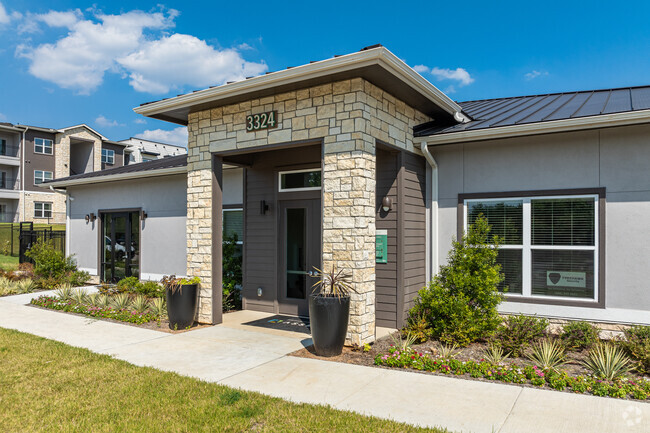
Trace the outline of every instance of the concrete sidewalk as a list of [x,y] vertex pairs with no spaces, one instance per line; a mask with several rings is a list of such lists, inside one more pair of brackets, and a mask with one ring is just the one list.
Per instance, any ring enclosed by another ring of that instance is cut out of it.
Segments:
[[172,334],[25,306],[33,294],[0,298],[0,327],[19,330],[112,356],[140,366],[149,366],[297,402],[328,404],[335,408],[423,426],[440,426],[455,432],[519,433],[530,432],[608,432],[650,432],[650,404],[646,403],[558,392],[494,383],[490,383],[286,356],[289,353],[312,343],[305,334],[270,331],[242,325],[243,319],[264,317],[263,313],[244,312],[227,314],[224,325],[209,327],[178,334]]

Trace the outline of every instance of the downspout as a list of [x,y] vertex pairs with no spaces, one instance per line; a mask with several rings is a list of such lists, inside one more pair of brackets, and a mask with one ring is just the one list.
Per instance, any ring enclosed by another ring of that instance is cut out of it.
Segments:
[[50,184],[49,189],[53,192],[65,195],[66,211],[66,223],[65,246],[65,254],[67,258],[70,254],[69,252],[70,244],[70,224],[71,206],[71,202],[75,199],[70,196],[66,189],[64,191],[53,189],[55,188]]
[[21,158],[21,170],[20,168],[21,186],[22,210],[21,214],[22,218],[21,217],[22,221],[26,221],[25,214],[26,207],[25,206],[26,197],[25,196],[25,186],[24,182],[25,174],[25,157],[26,137],[26,133],[29,127],[23,127],[25,128],[22,133]]
[[427,243],[426,248],[428,256],[426,278],[428,282],[437,274],[439,265],[438,256],[438,195],[439,191],[438,174],[438,165],[428,149],[426,141],[420,142],[420,149],[431,169],[431,178],[428,185],[431,185],[431,193],[429,198],[431,204],[430,211],[427,216],[429,220],[426,227],[430,229],[430,236],[426,238]]

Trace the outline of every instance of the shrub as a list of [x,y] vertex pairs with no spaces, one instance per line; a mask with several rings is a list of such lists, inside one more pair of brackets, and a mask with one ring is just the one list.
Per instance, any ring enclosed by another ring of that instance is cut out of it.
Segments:
[[157,298],[161,298],[165,296],[165,291],[163,287],[158,283],[154,281],[146,281],[142,282],[139,282],[135,289],[137,293],[148,297]]
[[230,235],[224,235],[223,244],[223,299],[223,311],[228,311],[236,309],[241,309],[241,295],[242,273],[242,255],[240,250],[241,246],[237,244],[238,240],[237,233]]
[[139,282],[138,278],[131,276],[132,277],[127,277],[117,282],[117,289],[119,293],[136,293],[136,287],[138,286]]
[[503,278],[500,272],[500,266],[496,261],[498,253],[498,238],[489,236],[490,228],[485,217],[481,215],[469,229],[469,233],[463,236],[461,242],[454,241],[448,257],[448,264],[441,267],[439,273],[429,285],[420,291],[414,307],[408,312],[411,323],[419,317],[427,318],[431,336],[447,343],[455,343],[464,346],[478,339],[487,337],[495,330],[500,321],[496,308],[503,298],[496,288]]
[[69,284],[73,286],[82,286],[86,284],[90,279],[90,274],[85,271],[80,271],[76,270],[78,271],[69,272],[63,279],[64,282]]
[[76,271],[76,263],[72,257],[66,257],[62,252],[55,248],[53,241],[39,241],[32,246],[26,253],[27,257],[31,258],[35,262],[34,269],[34,274],[40,279],[51,278],[60,279],[67,273]]
[[417,342],[421,343],[425,342],[431,338],[431,330],[428,323],[427,319],[423,316],[412,316],[408,317],[407,324],[405,330],[415,337]]
[[580,349],[589,348],[599,342],[599,329],[592,324],[584,321],[575,321],[564,325],[560,338],[566,347],[576,349]]
[[502,347],[505,351],[510,352],[512,356],[516,357],[520,356],[527,347],[541,338],[545,336],[548,325],[548,320],[531,316],[517,315],[508,316],[502,324],[498,326],[496,333],[494,334],[493,341]]
[[626,339],[621,343],[626,353],[635,361],[635,369],[639,372],[646,375],[650,374],[650,326],[633,326],[623,331]]

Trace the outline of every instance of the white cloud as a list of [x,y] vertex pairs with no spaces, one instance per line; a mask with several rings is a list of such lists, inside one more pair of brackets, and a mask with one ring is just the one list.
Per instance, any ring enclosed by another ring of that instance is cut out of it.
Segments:
[[7,24],[11,21],[11,17],[10,16],[7,12],[3,4],[1,2],[0,5],[0,24]]
[[90,94],[101,85],[107,72],[116,73],[129,80],[130,85],[137,91],[161,94],[190,85],[202,87],[221,84],[227,81],[238,80],[265,72],[268,68],[263,62],[257,63],[244,60],[239,49],[217,49],[192,35],[163,33],[173,25],[178,12],[174,10],[148,13],[136,10],[116,15],[107,15],[91,10],[95,15],[89,19],[84,19],[84,13],[78,10],[64,12],[52,11],[45,14],[31,15],[23,21],[23,31],[33,31],[33,23],[44,24],[50,27],[66,27],[70,32],[54,42],[41,44],[35,47],[24,44],[17,46],[16,55],[30,60],[29,72],[35,76],[81,94]]
[[0,121],[6,121],[7,119],[6,115],[5,115],[2,113],[0,113]]
[[541,76],[547,76],[550,74],[546,71],[540,71],[534,70],[530,72],[525,74],[524,76],[526,80],[531,80]]
[[121,124],[114,120],[111,120],[102,115],[100,115],[95,119],[95,123],[102,127],[108,127],[123,126],[125,125]]
[[187,127],[182,126],[169,130],[158,129],[152,130],[147,130],[135,136],[138,138],[182,146],[187,147],[188,137]]
[[[466,69],[462,68],[451,69],[435,67],[431,68],[425,65],[417,65],[412,68],[420,74],[428,73],[440,81],[447,80],[457,81],[457,85],[460,87],[468,85],[475,81]],[[450,85],[451,93],[455,92],[455,87]]]
[[145,124],[147,123],[145,119],[141,118],[136,118],[134,121],[134,123],[139,124]]

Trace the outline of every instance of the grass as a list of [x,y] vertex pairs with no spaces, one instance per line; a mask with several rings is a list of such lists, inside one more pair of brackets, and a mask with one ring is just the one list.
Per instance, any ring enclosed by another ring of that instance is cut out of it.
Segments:
[[0,269],[7,271],[11,271],[19,269],[18,268],[19,262],[19,258],[17,257],[9,256],[0,254]]
[[[12,253],[17,256],[19,249],[19,223],[0,223],[0,251],[7,252],[11,250],[13,245]],[[33,228],[39,230],[51,228],[55,231],[65,231],[66,228],[65,224],[55,224],[35,223]],[[12,236],[13,238],[13,244],[12,243]]]
[[0,419],[0,431],[5,432],[60,432],[147,432],[154,431],[177,432],[238,432],[242,431],[275,432],[283,431],[406,432],[428,431],[440,433],[444,430],[422,429],[390,421],[367,417],[326,407],[292,403],[255,393],[240,391],[231,388],[145,367],[137,367],[120,360],[31,335],[0,328],[0,382],[2,415]]

